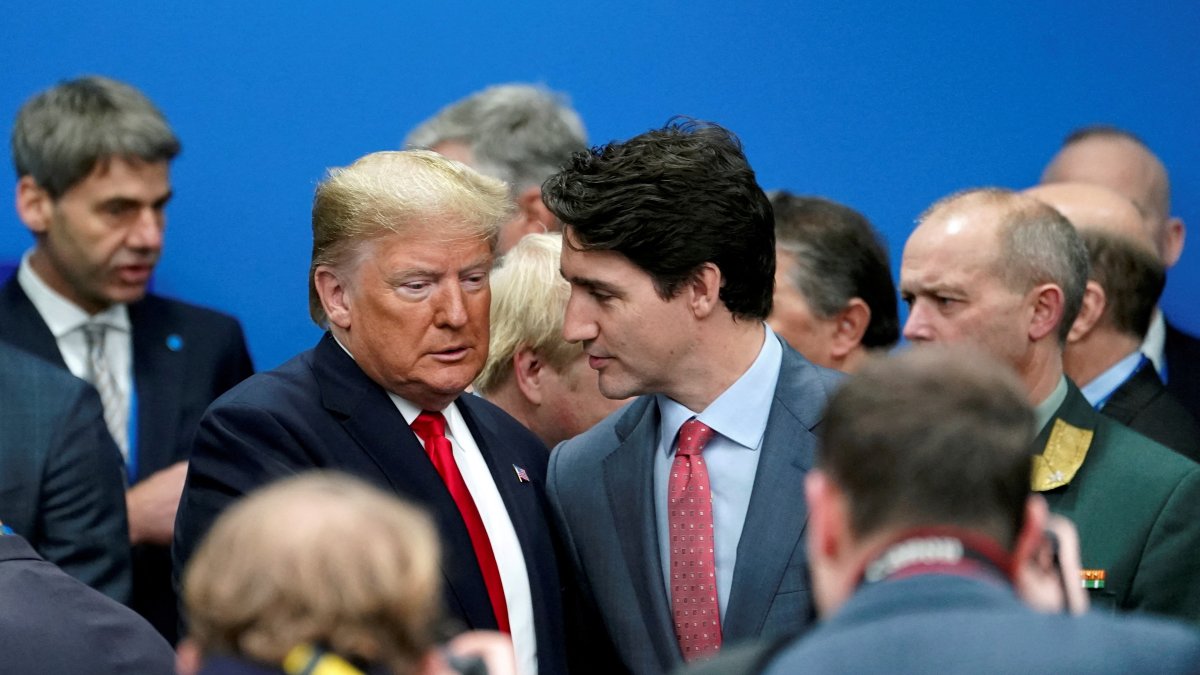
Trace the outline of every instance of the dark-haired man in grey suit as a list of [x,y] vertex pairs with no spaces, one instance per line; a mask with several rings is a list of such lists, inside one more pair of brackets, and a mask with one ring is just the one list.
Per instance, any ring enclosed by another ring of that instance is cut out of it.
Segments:
[[547,481],[558,529],[580,590],[568,644],[579,672],[660,673],[741,641],[805,629],[813,615],[802,536],[807,516],[799,486],[814,457],[814,432],[838,375],[810,363],[776,337],[763,321],[771,309],[775,257],[773,212],[734,136],[719,126],[684,121],[576,156],[569,167],[542,186],[547,207],[566,225],[561,268],[572,289],[564,320],[564,337],[582,343],[606,397],[641,397],[553,452]]

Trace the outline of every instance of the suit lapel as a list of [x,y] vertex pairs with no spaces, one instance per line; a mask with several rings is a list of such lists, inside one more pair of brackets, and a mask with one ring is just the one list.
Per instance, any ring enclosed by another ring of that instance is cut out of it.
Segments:
[[1114,391],[1103,408],[1102,412],[1122,423],[1128,425],[1156,396],[1159,392],[1163,390],[1163,386],[1152,366],[1148,365],[1148,361],[1140,365],[1133,375]]
[[138,475],[131,478],[131,483],[153,471],[169,466],[178,455],[176,445],[185,367],[189,347],[157,313],[143,300],[128,306],[132,335],[133,376],[136,394]]
[[624,441],[604,459],[604,480],[620,546],[639,606],[629,610],[639,612],[647,624],[647,632],[664,671],[669,671],[682,660],[674,636],[674,628],[662,575],[662,563],[658,543],[653,493],[654,457],[658,444],[658,409],[652,396],[645,396],[632,405],[618,424],[617,433]]
[[52,333],[33,304],[20,286],[14,274],[0,290],[0,316],[0,333],[6,341],[27,352],[31,353],[64,369],[67,367]]
[[353,454],[348,447],[334,450],[339,467],[359,476],[379,475],[393,491],[426,507],[435,520],[445,549],[441,565],[449,596],[453,597],[472,628],[496,628],[496,622],[469,535],[452,497],[415,436],[384,390],[371,380],[330,335],[326,334],[316,348],[313,361],[314,373],[320,386],[323,405],[334,414],[361,452]]
[[813,429],[819,424],[827,396],[818,370],[785,345],[781,370],[769,417],[746,519],[740,540],[729,602],[722,624],[725,640],[730,642],[758,636],[796,549],[802,543],[807,514],[803,489],[804,475],[814,462],[816,442]]

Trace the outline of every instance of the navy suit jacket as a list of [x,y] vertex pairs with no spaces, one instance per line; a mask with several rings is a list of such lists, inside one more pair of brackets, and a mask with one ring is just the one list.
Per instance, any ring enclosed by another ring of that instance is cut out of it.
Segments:
[[[141,300],[127,305],[132,332],[132,350],[137,410],[137,475],[128,477],[131,484],[188,457],[193,436],[202,413],[215,398],[254,372],[239,322],[228,315],[150,294]],[[169,547],[143,545],[133,549],[133,608],[143,615],[173,643],[178,620],[171,582]],[[52,333],[13,275],[0,290],[0,338],[65,370],[65,363]]]
[[1117,389],[1111,395],[1101,412],[1153,440],[1195,461],[1200,461],[1200,426],[1190,412],[1165,388],[1152,365],[1145,361],[1140,368]]
[[4,672],[31,675],[56,675],[78,673],[101,675],[169,675],[174,672],[174,653],[169,644],[146,621],[131,610],[77,581],[38,556],[22,537],[0,535],[0,667]]
[[[1077,617],[1037,613],[1021,603],[1009,586],[989,580],[949,575],[926,574],[873,584],[859,589],[834,615],[776,655],[763,672],[769,675],[800,673],[987,673],[1123,675],[1130,673],[1200,673],[1200,635],[1182,626],[1148,618],[1114,617],[1095,613]],[[704,665],[703,672],[731,673],[716,662]]]
[[121,456],[105,425],[100,400],[94,389],[79,379],[9,345],[0,343],[0,520],[26,539],[42,556],[72,576],[120,602],[129,603],[131,578]]
[[1200,340],[1178,329],[1167,321],[1164,350],[1167,367],[1167,390],[1173,395],[1195,416],[1200,420]]
[[[652,396],[643,396],[580,436],[560,444],[551,455],[548,486],[560,540],[574,571],[571,641],[572,663],[581,673],[624,670],[636,673],[665,673],[683,662],[674,632],[669,600],[663,581],[653,498],[653,457],[659,438],[659,412]],[[814,617],[803,536],[807,516],[803,488],[803,475],[813,465],[817,431],[827,399],[839,381],[839,374],[813,365],[784,343],[782,364],[740,542],[727,610],[722,618],[723,645],[802,630]]]
[[[370,379],[328,333],[315,348],[303,353],[276,369],[252,377],[216,401],[202,419],[176,524],[174,556],[178,575],[215,519],[237,498],[273,480],[314,468],[336,469],[364,479],[425,507],[433,516],[442,539],[445,606],[449,615],[468,629],[497,629],[495,619],[467,529],[451,496],[416,437],[383,388]],[[456,403],[488,465],[511,518],[525,558],[532,595],[540,673],[565,673],[560,580],[545,508],[544,479],[548,451],[534,435],[501,410],[478,396],[462,395]],[[526,469],[529,481],[518,481],[513,465]]]

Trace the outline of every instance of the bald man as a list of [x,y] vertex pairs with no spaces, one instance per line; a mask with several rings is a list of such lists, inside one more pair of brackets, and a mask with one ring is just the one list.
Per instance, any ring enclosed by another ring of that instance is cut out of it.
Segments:
[[1044,495],[1051,510],[1074,520],[1079,528],[1083,570],[1090,572],[1089,596],[1094,609],[1161,613],[1200,621],[1200,571],[1195,562],[1200,551],[1200,520],[1195,516],[1200,497],[1200,465],[1097,412],[1063,372],[1063,347],[1080,307],[1088,279],[1088,252],[1076,231],[1062,215],[1037,199],[1005,190],[985,189],[954,195],[936,203],[921,218],[904,249],[900,274],[901,296],[910,309],[903,336],[919,347],[923,343],[964,344],[983,350],[1012,367],[1023,383],[1037,420],[1032,488]]
[[1064,353],[1064,369],[1094,408],[1191,459],[1200,460],[1200,424],[1165,388],[1149,360],[1140,350],[1165,281],[1165,271],[1143,216],[1130,200],[1102,186],[1080,183],[1055,183],[1032,188],[1024,192],[1057,209],[1077,228],[1088,251],[1090,263],[1089,276],[1080,311],[1069,332]]
[[[1170,214],[1170,182],[1165,166],[1140,138],[1129,132],[1112,126],[1094,126],[1080,129],[1070,134],[1043,172],[1041,183],[1082,182],[1104,186],[1133,201],[1142,213],[1160,259],[1167,268],[1173,266],[1181,256],[1187,231],[1182,220]],[[1169,391],[1194,415],[1200,418],[1200,340],[1180,330],[1165,319],[1161,311],[1156,310],[1141,349],[1152,362]]]

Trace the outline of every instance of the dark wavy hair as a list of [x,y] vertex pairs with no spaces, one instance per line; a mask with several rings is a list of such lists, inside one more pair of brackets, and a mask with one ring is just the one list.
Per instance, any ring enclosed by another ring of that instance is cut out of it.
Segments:
[[723,277],[719,298],[737,319],[764,319],[771,311],[775,268],[774,216],[769,200],[758,184],[735,134],[716,124],[675,117],[667,125],[621,142],[614,142],[574,155],[566,168],[543,183],[543,199],[548,209],[564,223],[579,249],[617,251],[650,275],[661,298],[669,299],[709,261],[717,266]]

